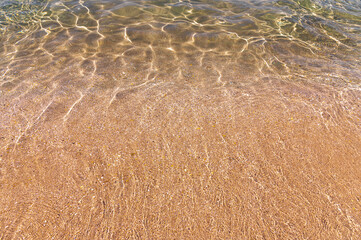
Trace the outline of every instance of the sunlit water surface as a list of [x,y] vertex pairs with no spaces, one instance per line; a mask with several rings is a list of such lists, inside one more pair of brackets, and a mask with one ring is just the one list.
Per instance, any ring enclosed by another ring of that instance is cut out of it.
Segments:
[[6,1],[1,3],[0,29],[1,37],[1,84],[4,91],[15,88],[19,80],[14,80],[19,74],[39,72],[42,78],[50,78],[44,72],[53,75],[66,68],[76,68],[80,75],[98,75],[111,74],[115,81],[127,73],[131,79],[127,82],[122,81],[121,85],[138,84],[157,79],[161,81],[188,83],[197,86],[208,86],[241,85],[246,82],[254,82],[256,77],[275,76],[291,80],[305,79],[311,81],[329,84],[358,87],[360,77],[361,5],[359,1],[313,1],[307,0],[247,1],[58,1]]
[[83,238],[88,239],[123,238],[156,239],[162,238],[185,239],[193,238],[292,239],[300,238],[333,239],[358,239],[360,235],[361,166],[360,162],[361,136],[361,2],[357,0],[166,0],[124,1],[100,0],[1,0],[0,6],[0,238],[55,239]]

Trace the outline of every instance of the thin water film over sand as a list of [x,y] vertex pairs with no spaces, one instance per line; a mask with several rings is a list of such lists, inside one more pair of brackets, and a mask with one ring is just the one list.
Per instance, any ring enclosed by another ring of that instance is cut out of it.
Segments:
[[361,3],[357,0],[238,0],[187,0],[102,1],[34,0],[4,0],[0,4],[0,239],[329,239],[357,239],[361,238],[361,22]]

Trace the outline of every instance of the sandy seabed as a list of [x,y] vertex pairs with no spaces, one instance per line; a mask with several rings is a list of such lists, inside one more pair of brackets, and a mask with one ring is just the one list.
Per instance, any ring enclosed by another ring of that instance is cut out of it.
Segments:
[[258,239],[361,239],[361,115],[360,20],[356,1],[209,1],[112,1],[37,1],[2,1],[0,8],[0,239]]
[[40,83],[23,94],[21,87],[2,91],[0,106],[1,141],[0,166],[0,239],[359,239],[361,235],[361,158],[360,91],[304,82],[290,82],[273,79],[264,79],[242,87],[195,88],[170,82],[155,81],[126,88],[107,87],[108,79],[100,77],[82,88],[73,86],[79,83],[64,80],[52,91],[50,83]]

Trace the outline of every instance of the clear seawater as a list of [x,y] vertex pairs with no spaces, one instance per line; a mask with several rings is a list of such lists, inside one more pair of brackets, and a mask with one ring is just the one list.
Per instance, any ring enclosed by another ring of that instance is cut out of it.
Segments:
[[71,68],[81,75],[108,74],[117,79],[122,74],[128,74],[132,78],[126,84],[140,84],[150,80],[171,81],[199,86],[210,86],[241,85],[256,79],[274,77],[297,81],[301,79],[335,85],[356,87],[360,84],[361,30],[361,2],[357,0],[245,0],[153,1],[123,1],[105,0],[99,1],[17,0],[0,2],[0,78],[2,90],[14,88],[19,80],[14,79],[18,74],[37,70],[44,79],[48,73],[53,75],[66,68]]

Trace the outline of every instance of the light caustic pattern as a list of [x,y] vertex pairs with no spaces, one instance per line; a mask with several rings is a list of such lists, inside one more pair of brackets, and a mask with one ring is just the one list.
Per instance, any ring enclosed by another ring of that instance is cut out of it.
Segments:
[[[297,2],[276,1],[260,4],[262,1],[227,1],[223,2],[207,1],[116,1],[53,1],[33,4],[40,10],[30,12],[32,26],[27,29],[22,28],[18,33],[5,31],[2,37],[2,51],[1,68],[2,84],[11,88],[12,75],[18,72],[33,71],[32,66],[61,69],[65,66],[79,67],[78,74],[91,74],[109,72],[119,73],[130,72],[133,77],[131,82],[148,80],[157,78],[193,82],[199,85],[235,84],[240,82],[239,77],[246,81],[248,76],[275,74],[288,78],[296,76],[300,78],[318,77],[318,81],[336,84],[347,84],[354,81],[358,82],[360,73],[358,69],[360,56],[360,18],[357,13],[353,14],[334,3],[333,8],[306,1]],[[2,23],[4,29],[10,29],[14,26],[24,25],[24,17],[19,20],[18,13],[8,14]],[[237,81],[231,81],[232,76],[236,76]],[[109,70],[112,66],[118,70]]]
[[308,0],[248,1],[154,1],[40,1],[3,1],[0,7],[0,239],[287,239],[358,239],[361,235],[361,142],[360,41],[360,1],[312,1]]

